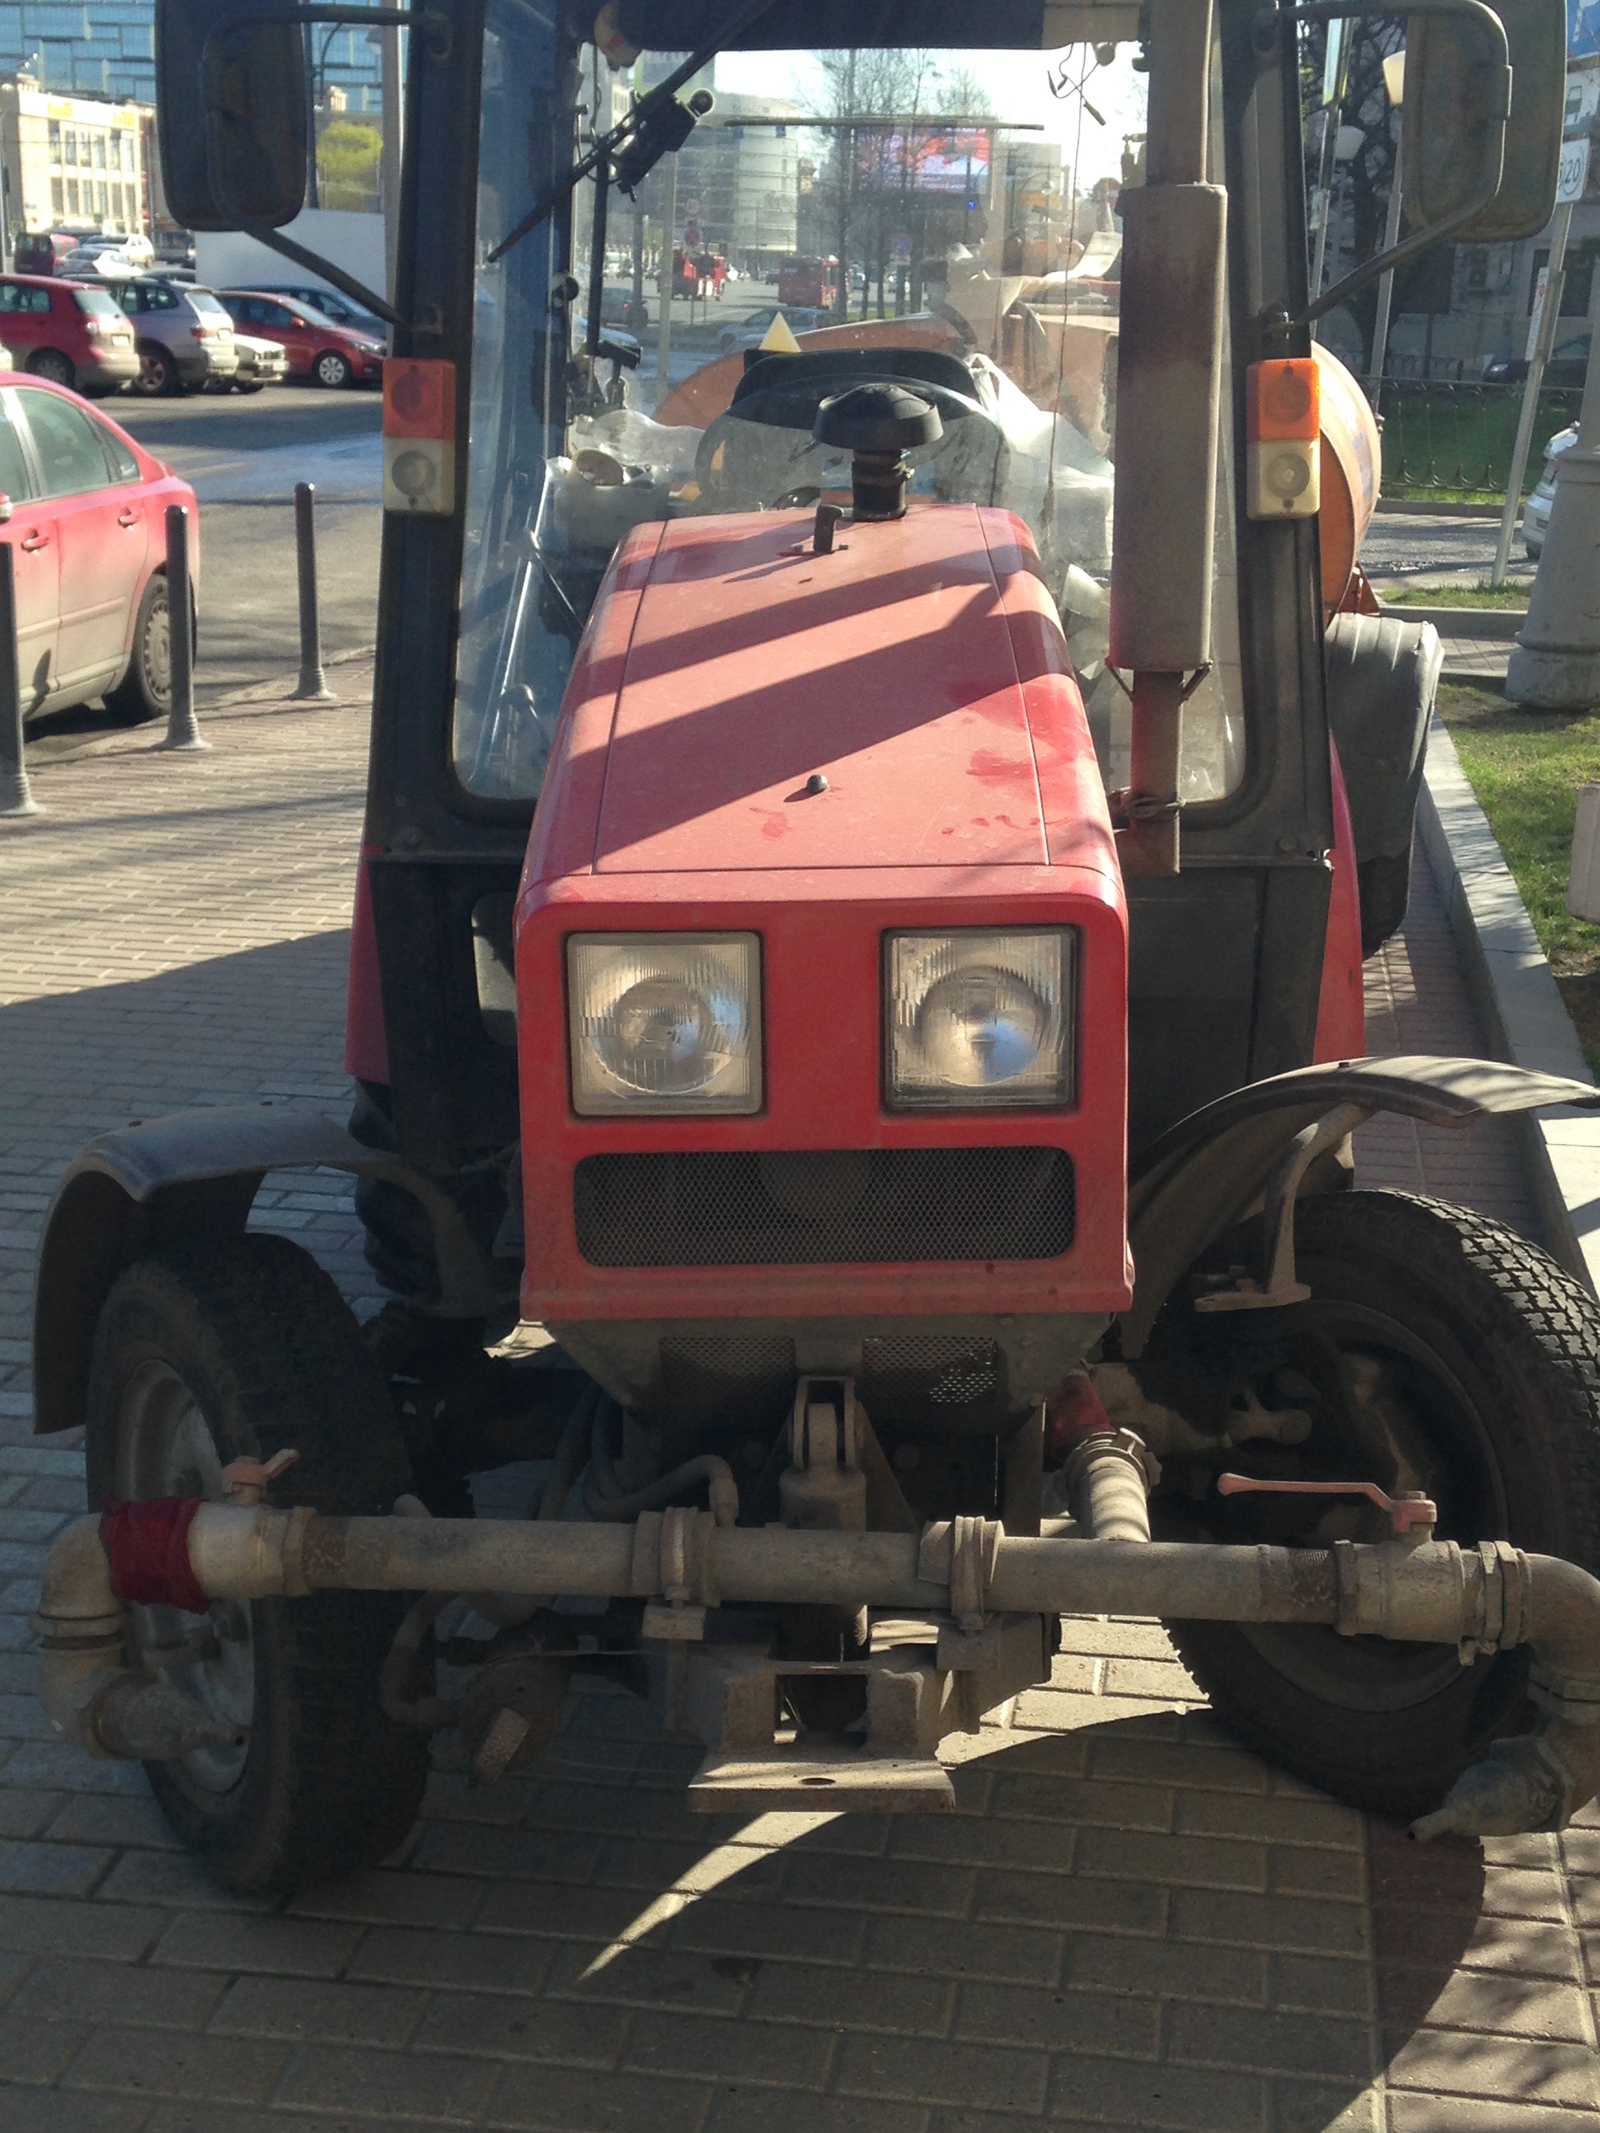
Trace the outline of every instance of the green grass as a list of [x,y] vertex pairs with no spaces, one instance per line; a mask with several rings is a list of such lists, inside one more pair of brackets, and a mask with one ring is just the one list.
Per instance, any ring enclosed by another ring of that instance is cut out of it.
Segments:
[[1384,605],[1526,611],[1531,586],[1525,581],[1494,587],[1484,580],[1472,585],[1416,586],[1393,592],[1385,591],[1381,596]]
[[1571,917],[1565,907],[1578,788],[1600,780],[1600,715],[1531,713],[1509,705],[1496,688],[1446,683],[1439,690],[1439,712],[1453,737],[1464,769],[1504,855],[1575,1024],[1591,1069],[1600,1077],[1600,926]]

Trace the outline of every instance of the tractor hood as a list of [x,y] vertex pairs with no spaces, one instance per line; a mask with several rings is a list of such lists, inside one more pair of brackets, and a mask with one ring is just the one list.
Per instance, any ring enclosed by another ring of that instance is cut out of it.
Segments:
[[831,553],[815,552],[810,513],[790,512],[688,519],[639,527],[622,546],[579,655],[536,829],[529,876],[730,873],[851,868],[1075,868],[1115,874],[1113,844],[1095,759],[1062,636],[1024,528],[1009,513],[970,505],[916,507],[901,521],[839,526]]

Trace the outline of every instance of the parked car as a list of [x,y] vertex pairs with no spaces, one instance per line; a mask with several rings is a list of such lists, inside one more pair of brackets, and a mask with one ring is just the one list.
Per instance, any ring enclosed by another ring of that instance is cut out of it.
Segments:
[[269,282],[251,285],[261,294],[283,298],[311,307],[336,324],[352,329],[370,337],[387,341],[388,327],[385,321],[340,292],[321,284],[278,284]]
[[724,354],[758,346],[780,311],[792,331],[797,334],[818,329],[830,323],[834,316],[830,311],[812,306],[763,306],[749,313],[743,321],[730,323],[719,333],[717,343],[720,352]]
[[631,284],[615,285],[607,284],[602,289],[601,325],[619,327],[631,333],[638,334],[647,328],[649,323],[649,304],[642,298],[636,303]]
[[194,491],[125,432],[77,395],[35,376],[0,376],[0,537],[13,551],[24,717],[29,718],[103,697],[110,709],[138,718],[165,716],[171,704],[165,568],[165,508],[178,503],[190,509],[190,567],[198,575],[199,541]]
[[238,367],[231,378],[214,378],[207,381],[205,391],[219,394],[233,391],[243,394],[253,394],[269,384],[282,384],[287,378],[287,358],[284,350],[278,343],[236,331],[233,338]]
[[66,263],[75,273],[80,265],[105,257],[126,261],[131,271],[142,272],[154,263],[154,248],[147,236],[137,233],[120,236],[97,234],[80,237]]
[[[1543,385],[1554,388],[1582,388],[1587,372],[1591,342],[1588,331],[1555,344],[1543,375]],[[1528,376],[1529,362],[1522,358],[1503,358],[1486,363],[1483,375],[1484,382],[1501,384],[1522,382]]]
[[80,237],[74,233],[55,232],[51,233],[27,233],[17,238],[13,250],[13,263],[15,272],[48,276],[57,273],[66,257],[80,246]]
[[337,323],[305,303],[247,290],[226,290],[217,293],[236,324],[254,335],[275,341],[284,349],[290,375],[311,378],[324,387],[337,388],[381,380],[386,343],[371,335]]
[[1577,440],[1578,431],[1575,423],[1556,433],[1544,447],[1543,464],[1539,480],[1524,504],[1522,526],[1525,549],[1530,558],[1537,558],[1541,553],[1548,528],[1558,463],[1561,457]]
[[0,275],[0,334],[21,367],[53,383],[92,393],[115,391],[140,373],[134,331],[106,286],[92,287],[43,276]]
[[163,277],[143,276],[114,283],[112,292],[121,309],[134,321],[140,369],[133,390],[148,397],[200,389],[214,380],[232,380],[237,368],[233,318],[208,288],[176,285]]

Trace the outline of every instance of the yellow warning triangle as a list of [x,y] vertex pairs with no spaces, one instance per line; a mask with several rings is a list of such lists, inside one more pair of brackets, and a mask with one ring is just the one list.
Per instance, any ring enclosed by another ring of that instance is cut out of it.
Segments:
[[800,354],[799,344],[781,309],[776,315],[759,344],[760,353]]

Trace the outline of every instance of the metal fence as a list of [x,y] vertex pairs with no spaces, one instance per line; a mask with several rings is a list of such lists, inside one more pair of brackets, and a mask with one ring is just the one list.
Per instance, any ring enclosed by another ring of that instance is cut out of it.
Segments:
[[[1505,497],[1523,393],[1523,384],[1450,383],[1434,380],[1384,379],[1375,403],[1383,438],[1383,494],[1439,495],[1489,499]],[[1543,446],[1553,434],[1577,420],[1582,388],[1573,386],[1542,388],[1523,487],[1529,490],[1540,476]]]

